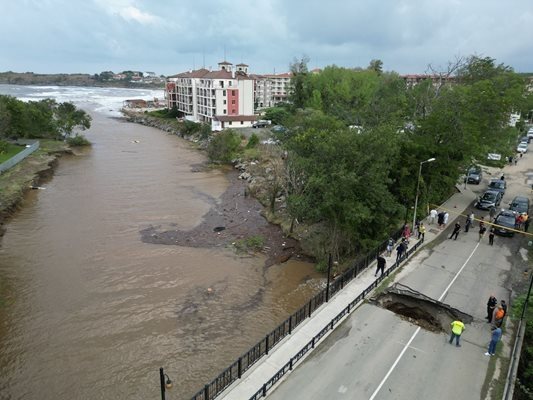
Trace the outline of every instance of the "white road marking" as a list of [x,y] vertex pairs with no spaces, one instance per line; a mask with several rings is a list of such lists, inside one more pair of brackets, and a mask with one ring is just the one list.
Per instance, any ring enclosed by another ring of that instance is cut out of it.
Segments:
[[[421,329],[419,326],[404,347],[399,355],[385,376],[371,396],[368,400],[374,400],[377,395],[386,381],[393,371],[414,339],[420,331]],[[441,301],[445,296],[450,288],[456,280],[463,270],[479,246],[481,242],[478,242],[473,250],[470,255],[447,287],[437,301]]]
[[[410,346],[410,348],[419,352],[424,353],[428,353],[420,349],[413,346]],[[402,342],[395,342],[401,345],[404,345],[404,343]]]

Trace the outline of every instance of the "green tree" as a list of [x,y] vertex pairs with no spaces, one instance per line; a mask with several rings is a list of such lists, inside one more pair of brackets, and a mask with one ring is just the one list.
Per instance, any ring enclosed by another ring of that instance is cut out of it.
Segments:
[[266,120],[270,120],[274,125],[285,125],[288,118],[290,117],[290,114],[285,107],[273,107],[266,110],[265,109],[264,117]]
[[207,151],[208,157],[211,162],[225,163],[229,163],[236,158],[240,148],[241,138],[234,130],[229,129],[221,132],[213,136],[207,147]]
[[383,63],[381,60],[377,59],[372,59],[369,64],[368,68],[366,68],[375,72],[379,75],[383,72]]
[[291,82],[292,92],[291,90],[290,99],[295,108],[300,108],[304,107],[309,97],[308,88],[306,85],[308,72],[308,68],[307,65],[310,59],[306,56],[303,56],[299,59],[294,59],[290,66],[290,71],[292,75]]
[[57,105],[54,112],[59,134],[63,137],[66,138],[72,135],[73,131],[77,128],[83,130],[90,128],[91,124],[91,116],[87,114],[84,110],[77,109],[75,105],[69,102],[65,102]]

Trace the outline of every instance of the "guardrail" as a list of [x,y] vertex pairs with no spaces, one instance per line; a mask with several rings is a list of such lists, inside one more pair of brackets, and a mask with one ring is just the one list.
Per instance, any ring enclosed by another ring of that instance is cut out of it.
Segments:
[[0,164],[0,174],[5,171],[11,168],[20,162],[40,147],[40,141],[35,141],[30,145],[23,150],[12,157],[6,161]]
[[[322,290],[313,297],[303,306],[289,317],[276,328],[265,336],[265,337],[218,375],[214,380],[207,384],[190,399],[193,400],[211,400],[215,398],[223,391],[234,382],[242,377],[243,373],[256,363],[262,357],[268,354],[270,350],[286,336],[291,334],[294,328],[296,327],[306,319],[311,317],[314,311],[327,301],[336,293],[344,288],[345,284],[352,280],[376,260],[377,256],[386,250],[388,239],[363,257],[355,261],[351,268],[335,279],[329,286],[329,293],[327,293],[328,287]],[[403,259],[405,259],[419,246],[422,241],[420,241],[407,251]],[[400,229],[391,236],[396,242],[401,236],[402,230]],[[389,273],[396,268],[396,262],[387,271],[384,276],[388,276]],[[366,289],[363,293],[363,299],[366,295],[371,289]],[[379,278],[375,282],[382,282]]]
[[391,266],[383,275],[379,277],[352,301],[336,316],[310,341],[291,358],[286,364],[255,393],[249,400],[257,400],[267,395],[268,390],[274,386],[285,374],[292,370],[296,363],[308,352],[314,348],[316,344],[329,330],[333,330],[336,324],[352,311],[356,306],[360,302],[385,279],[405,260],[423,243],[423,239],[416,243],[413,247],[406,252],[405,256]]

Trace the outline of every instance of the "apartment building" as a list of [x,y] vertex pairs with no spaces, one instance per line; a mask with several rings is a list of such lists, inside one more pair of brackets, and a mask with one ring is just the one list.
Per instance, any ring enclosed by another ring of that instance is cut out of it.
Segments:
[[290,94],[291,86],[291,79],[292,75],[289,73],[282,73],[284,74],[260,75],[252,75],[254,82],[254,88],[255,108],[258,109],[272,107],[278,103],[287,101]]
[[248,65],[240,63],[235,66],[227,61],[218,63],[218,70],[212,71],[204,68],[197,70],[185,72],[172,76],[168,78],[165,93],[168,108],[176,106],[178,110],[184,113],[189,120],[211,124],[213,130],[221,130],[226,128],[251,126],[256,119],[254,112],[254,79],[248,75]]

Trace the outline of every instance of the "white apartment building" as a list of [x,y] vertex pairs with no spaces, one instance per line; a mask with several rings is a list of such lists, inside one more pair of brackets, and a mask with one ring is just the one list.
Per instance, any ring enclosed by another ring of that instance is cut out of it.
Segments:
[[278,102],[284,102],[288,101],[288,96],[290,95],[291,85],[291,79],[292,75],[289,73],[282,73],[284,74],[261,75],[251,75],[254,79],[254,89],[255,105],[256,109],[266,108],[275,106]]
[[213,130],[251,126],[256,119],[254,112],[254,79],[248,76],[248,66],[244,64],[236,64],[235,69],[231,63],[224,61],[218,64],[220,70],[210,71],[204,68],[175,75],[168,78],[165,92],[168,108],[175,107],[186,115],[187,119],[197,122],[210,123]]

